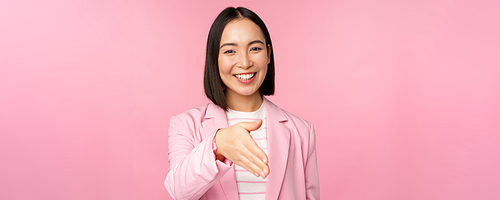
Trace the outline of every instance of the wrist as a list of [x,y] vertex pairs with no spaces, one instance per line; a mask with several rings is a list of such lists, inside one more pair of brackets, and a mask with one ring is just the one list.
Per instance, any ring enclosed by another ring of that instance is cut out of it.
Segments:
[[218,160],[222,162],[224,162],[225,158],[221,153],[220,155],[220,152],[218,148],[217,147],[217,141],[216,143],[217,133],[218,133],[220,129],[218,131],[217,129],[216,136],[215,134],[214,139],[212,143],[212,149],[215,156],[216,160]]

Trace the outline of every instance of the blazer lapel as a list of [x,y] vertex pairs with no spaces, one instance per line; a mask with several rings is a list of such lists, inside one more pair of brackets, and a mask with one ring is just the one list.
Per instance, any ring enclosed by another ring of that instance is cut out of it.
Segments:
[[267,179],[266,199],[271,200],[278,199],[287,165],[289,148],[290,146],[290,130],[282,123],[288,120],[287,119],[280,108],[265,98],[264,98],[267,114],[267,127],[268,149],[268,153],[270,173]]
[[[209,103],[205,114],[205,120],[201,123],[205,134],[208,135],[212,134],[219,129],[228,127],[226,115],[224,110],[218,106],[212,103]],[[219,181],[227,199],[238,199],[238,193],[235,175],[234,168],[231,168]]]

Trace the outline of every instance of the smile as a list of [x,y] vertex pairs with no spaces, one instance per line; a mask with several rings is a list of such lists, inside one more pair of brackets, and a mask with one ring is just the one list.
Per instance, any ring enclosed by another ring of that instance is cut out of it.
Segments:
[[253,78],[256,74],[257,73],[249,73],[247,74],[235,74],[234,76],[238,79],[245,81],[247,81]]

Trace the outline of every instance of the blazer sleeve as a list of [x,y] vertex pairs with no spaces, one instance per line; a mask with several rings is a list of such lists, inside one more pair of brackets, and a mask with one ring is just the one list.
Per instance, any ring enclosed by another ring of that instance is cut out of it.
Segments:
[[309,140],[308,151],[308,155],[306,163],[305,171],[306,189],[306,199],[316,200],[320,199],[319,180],[318,170],[317,167],[316,144],[316,140],[314,128],[311,123],[310,126]]
[[204,138],[201,142],[197,142],[196,135],[201,135],[196,133],[177,116],[173,116],[171,119],[168,134],[169,161],[170,165],[164,185],[171,196],[175,199],[199,199],[211,187],[223,177],[226,172],[230,170],[233,164],[229,161],[222,162],[216,159],[214,153],[215,147],[214,142],[214,138],[216,131],[210,135]]

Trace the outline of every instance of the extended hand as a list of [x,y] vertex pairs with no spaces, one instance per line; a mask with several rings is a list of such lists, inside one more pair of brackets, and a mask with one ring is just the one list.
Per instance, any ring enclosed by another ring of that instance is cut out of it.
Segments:
[[268,160],[267,156],[263,150],[259,148],[251,136],[250,132],[258,129],[262,124],[262,119],[254,122],[241,122],[227,128],[221,129],[216,133],[215,142],[217,149],[215,153],[217,159],[223,161],[225,158],[244,168],[258,177],[266,178],[269,173]]

